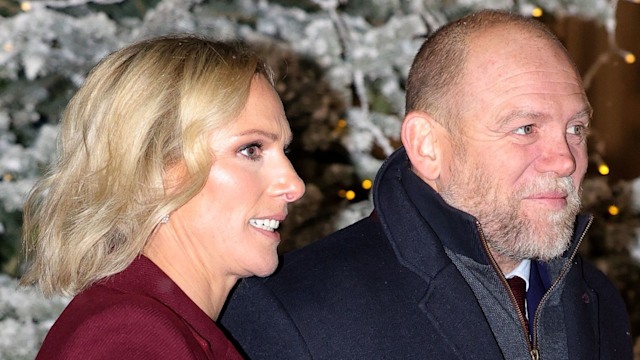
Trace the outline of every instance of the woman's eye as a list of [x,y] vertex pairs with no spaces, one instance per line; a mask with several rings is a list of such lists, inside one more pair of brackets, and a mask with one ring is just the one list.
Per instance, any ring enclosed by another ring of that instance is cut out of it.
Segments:
[[255,159],[259,158],[262,145],[260,144],[251,144],[242,148],[239,152],[243,155],[250,159]]
[[527,135],[533,133],[533,125],[525,125],[518,128],[514,131],[515,134],[522,135]]

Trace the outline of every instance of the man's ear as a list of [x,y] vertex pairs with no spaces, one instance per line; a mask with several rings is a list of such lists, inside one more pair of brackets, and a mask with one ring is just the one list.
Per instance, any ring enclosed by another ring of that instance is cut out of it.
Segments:
[[412,111],[406,115],[403,121],[401,133],[401,139],[414,170],[424,181],[433,186],[433,182],[439,178],[442,167],[442,157],[440,133],[443,129],[431,116],[424,112],[418,111]]

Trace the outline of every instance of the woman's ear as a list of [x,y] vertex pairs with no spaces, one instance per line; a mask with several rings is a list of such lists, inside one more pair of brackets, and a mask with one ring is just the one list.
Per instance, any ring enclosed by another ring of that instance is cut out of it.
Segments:
[[440,148],[441,144],[439,134],[442,129],[440,125],[431,116],[424,112],[418,111],[412,111],[406,115],[403,121],[401,133],[401,139],[413,168],[413,171],[426,182],[433,187],[435,186],[435,181],[439,178],[442,166],[442,153]]

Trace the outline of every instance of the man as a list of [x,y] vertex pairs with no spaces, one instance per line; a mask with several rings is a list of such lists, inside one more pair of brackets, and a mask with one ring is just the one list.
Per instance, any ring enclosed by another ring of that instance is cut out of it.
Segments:
[[[559,41],[541,23],[515,15],[494,11],[482,11],[449,24],[429,37],[415,58],[407,83],[407,111],[402,128],[403,147],[390,156],[377,175],[373,192],[375,211],[371,216],[320,241],[284,257],[281,270],[269,279],[249,279],[239,285],[221,320],[247,356],[256,359],[631,359],[631,341],[627,316],[621,296],[603,274],[577,256],[577,249],[592,221],[589,216],[578,216],[580,188],[587,166],[586,138],[591,111],[578,73]],[[510,290],[512,281],[519,281],[521,289]]]

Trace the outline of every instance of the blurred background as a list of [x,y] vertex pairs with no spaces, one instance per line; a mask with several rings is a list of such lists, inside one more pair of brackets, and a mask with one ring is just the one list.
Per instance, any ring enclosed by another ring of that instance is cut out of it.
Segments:
[[400,145],[399,132],[404,106],[404,85],[411,60],[425,37],[443,24],[480,8],[508,9],[535,18],[549,26],[565,44],[581,72],[594,112],[589,148],[590,167],[584,185],[584,210],[595,215],[594,223],[580,251],[611,277],[625,299],[631,317],[637,360],[640,356],[640,142],[640,0],[269,0],[63,0],[17,1],[0,0],[0,359],[32,359],[46,331],[69,300],[62,298],[44,299],[35,288],[19,288],[16,282],[25,266],[20,248],[21,208],[27,192],[56,155],[57,126],[63,108],[95,63],[108,53],[134,41],[161,34],[194,32],[225,40],[241,40],[255,46],[277,72],[277,86],[294,134],[290,158],[308,187],[305,197],[290,209],[290,216],[282,227],[282,253],[298,248],[368,215],[372,208],[369,194],[376,172],[385,157]]

